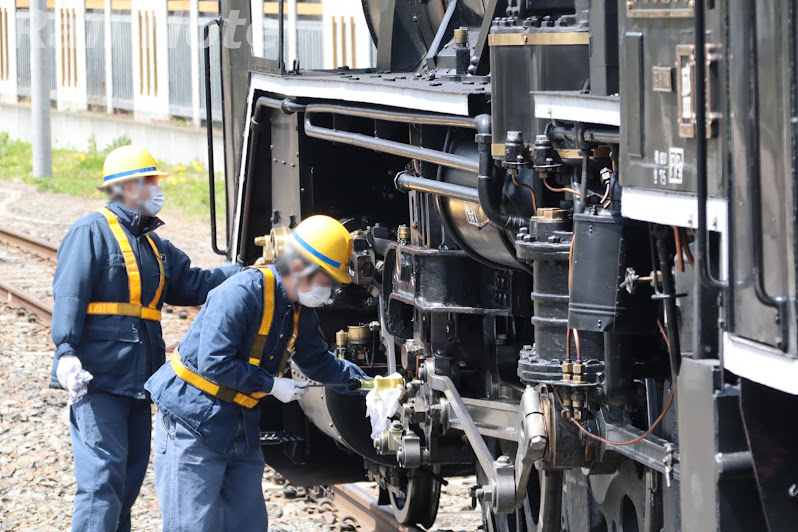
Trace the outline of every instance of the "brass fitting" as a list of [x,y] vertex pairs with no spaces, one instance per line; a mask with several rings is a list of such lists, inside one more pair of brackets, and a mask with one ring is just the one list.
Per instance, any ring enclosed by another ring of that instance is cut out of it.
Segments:
[[348,346],[348,334],[346,330],[341,330],[336,333],[336,351],[339,358],[345,358],[346,353]]
[[368,345],[371,341],[371,331],[368,325],[354,325],[352,326],[348,326],[348,343],[351,345]]
[[535,219],[542,221],[552,222],[566,220],[567,218],[567,213],[564,209],[549,207],[542,207],[537,210],[537,213]]
[[584,394],[574,392],[571,396],[571,403],[574,409],[581,409],[584,405]]
[[254,240],[255,245],[263,248],[262,257],[256,261],[256,265],[263,265],[272,264],[277,256],[284,246],[292,231],[288,227],[280,225],[273,227],[268,236],[266,235],[255,237]]
[[411,233],[410,228],[406,225],[403,224],[398,227],[397,232],[397,240],[403,243],[410,242]]
[[348,344],[348,335],[347,331],[343,330],[341,330],[336,333],[336,345],[339,347],[346,347]]
[[586,381],[584,374],[584,365],[581,363],[575,363],[573,366],[572,382],[582,383]]
[[569,362],[562,362],[561,369],[563,374],[562,381],[566,382],[571,381],[572,377],[573,369],[573,363]]
[[454,41],[455,45],[463,46],[468,44],[468,33],[467,28],[461,27],[454,30]]

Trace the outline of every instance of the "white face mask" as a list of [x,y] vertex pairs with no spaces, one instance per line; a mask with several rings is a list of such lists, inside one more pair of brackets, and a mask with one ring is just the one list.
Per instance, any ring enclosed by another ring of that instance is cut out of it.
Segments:
[[141,212],[147,216],[156,216],[161,210],[165,201],[165,194],[159,185],[149,185],[150,196],[148,200],[141,203]]
[[299,303],[304,306],[312,308],[320,307],[330,299],[332,292],[332,286],[324,286],[313,284],[309,292],[302,292],[297,289],[297,295]]

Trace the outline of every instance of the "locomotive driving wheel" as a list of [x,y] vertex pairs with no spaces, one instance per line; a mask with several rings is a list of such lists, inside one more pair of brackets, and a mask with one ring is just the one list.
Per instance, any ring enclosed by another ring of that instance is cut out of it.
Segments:
[[[559,527],[559,494],[561,490],[561,477],[559,472],[555,473],[553,477],[541,472],[534,472],[530,477],[527,487],[526,497],[520,507],[513,512],[506,514],[496,514],[486,504],[481,504],[482,510],[483,527],[486,532],[534,532],[546,530],[552,530],[541,526],[541,504],[556,504],[556,522]],[[560,488],[555,490],[555,500],[550,500],[543,501],[543,490],[546,489],[548,493],[552,493],[551,486],[552,482]],[[480,471],[476,477],[481,484],[484,480],[484,474]]]
[[431,473],[422,469],[416,469],[411,472],[404,470],[400,471],[401,479],[401,493],[397,493],[393,490],[389,493],[390,503],[395,519],[400,523],[406,525],[419,525],[425,528],[431,527],[435,521],[439,505],[441,482]]
[[[556,532],[578,530],[588,532],[658,532],[662,527],[662,487],[656,473],[629,460],[620,460],[616,470],[611,473],[586,476],[579,471],[540,471],[530,477],[525,498],[521,506],[513,512],[506,514],[496,514],[486,505],[481,506],[484,532]],[[478,481],[484,482],[485,476],[480,471],[477,476]]]

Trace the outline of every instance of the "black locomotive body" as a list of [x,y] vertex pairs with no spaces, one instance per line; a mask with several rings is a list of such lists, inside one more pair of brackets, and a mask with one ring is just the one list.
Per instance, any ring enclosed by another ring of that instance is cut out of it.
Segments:
[[[322,331],[333,349],[376,375],[400,372],[410,386],[389,429],[370,439],[362,398],[315,389],[294,405],[264,407],[262,440],[267,461],[296,484],[326,484],[373,478],[400,522],[431,525],[445,477],[477,474],[471,495],[481,504],[486,531],[627,531],[793,530],[798,522],[798,463],[791,455],[797,429],[786,414],[798,403],[798,323],[796,319],[796,168],[798,164],[798,23],[795,2],[740,0],[391,0],[362,2],[376,48],[376,68],[309,71],[253,56],[248,46],[221,48],[228,246],[218,252],[247,265],[272,258],[295,223],[319,212],[341,219],[356,239],[349,270],[355,282],[339,289],[320,313]],[[222,0],[219,24],[228,42],[246,42],[247,25],[228,24],[232,12],[247,19],[249,0]]]

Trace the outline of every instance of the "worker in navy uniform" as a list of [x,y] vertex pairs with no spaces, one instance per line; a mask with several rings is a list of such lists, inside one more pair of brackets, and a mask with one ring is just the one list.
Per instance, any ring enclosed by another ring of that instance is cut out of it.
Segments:
[[165,350],[160,321],[162,304],[202,305],[210,291],[242,268],[236,265],[207,270],[191,267],[189,257],[166,240],[161,239],[153,232],[164,223],[156,217],[165,199],[157,181],[165,175],[145,148],[127,145],[110,152],[105,162],[102,188],[112,201],[104,208],[83,217],[73,225],[61,243],[53,285],[54,305],[52,335],[56,348],[51,381],[69,391],[71,438],[77,487],[72,524],[72,531],[130,531],[130,512],[142,483],[149,460],[152,421],[150,402],[145,393],[144,383],[164,362]]
[[328,216],[312,216],[297,226],[272,266],[245,270],[209,293],[208,301],[170,360],[145,384],[158,408],[155,426],[155,471],[157,491],[163,517],[163,531],[267,531],[268,525],[262,486],[264,459],[259,443],[260,400],[269,393],[284,404],[297,399],[305,392],[307,383],[283,376],[290,357],[308,378],[325,383],[348,384],[352,378],[368,378],[357,366],[332,354],[320,334],[315,308],[327,302],[335,284],[351,282],[346,268],[352,251],[352,237],[340,223]]

